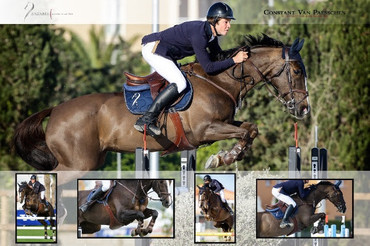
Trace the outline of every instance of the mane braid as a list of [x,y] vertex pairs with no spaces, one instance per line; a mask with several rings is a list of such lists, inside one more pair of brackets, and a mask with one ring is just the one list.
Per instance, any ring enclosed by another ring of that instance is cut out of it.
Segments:
[[222,51],[221,53],[215,55],[211,54],[210,53],[210,57],[212,61],[221,61],[229,58],[233,55],[234,55],[237,50],[242,48],[245,50],[250,50],[251,48],[260,47],[282,47],[285,45],[280,41],[272,38],[265,34],[262,34],[262,36],[258,36],[246,35],[244,38],[244,43],[243,43],[238,47],[227,50]]
[[245,43],[249,48],[265,46],[270,47],[283,47],[284,45],[281,41],[274,39],[263,33],[262,36],[258,36],[246,35],[245,38]]
[[327,181],[323,180],[325,181],[321,181],[316,185],[321,185],[319,184],[324,185],[332,185],[334,184],[329,181]]

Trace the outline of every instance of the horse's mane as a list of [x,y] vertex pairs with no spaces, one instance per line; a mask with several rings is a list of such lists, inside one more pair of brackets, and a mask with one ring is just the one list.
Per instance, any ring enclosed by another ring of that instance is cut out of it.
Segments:
[[215,55],[210,53],[211,57],[211,61],[220,61],[228,58],[232,56],[238,50],[242,48],[245,50],[249,50],[253,48],[260,47],[282,47],[285,45],[280,41],[272,38],[265,34],[262,34],[262,36],[258,36],[248,35],[244,36],[244,43],[240,44],[240,46],[238,47],[223,51],[220,53]]
[[332,185],[334,184],[329,181],[320,181],[320,182],[315,185]]

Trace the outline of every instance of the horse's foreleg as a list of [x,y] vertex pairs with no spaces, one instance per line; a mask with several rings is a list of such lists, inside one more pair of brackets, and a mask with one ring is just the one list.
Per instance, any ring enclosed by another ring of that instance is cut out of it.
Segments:
[[145,219],[151,217],[153,217],[152,218],[148,226],[143,230],[143,234],[144,236],[152,232],[154,225],[158,216],[158,212],[155,210],[153,210],[148,208],[143,211],[143,212],[145,216]]
[[317,233],[321,231],[323,231],[324,227],[325,220],[326,214],[324,213],[317,213],[319,214],[315,214],[310,217],[309,225],[313,224],[314,223],[318,220],[320,220],[318,224],[318,226],[315,226],[311,228],[311,233],[313,234]]
[[[225,125],[230,126],[226,129],[222,129],[224,132],[223,137],[225,133],[229,133],[228,138],[240,138],[239,142],[229,151],[221,151],[217,154],[210,157],[207,162],[205,166],[207,168],[211,168],[218,167],[224,165],[229,165],[233,163],[238,160],[241,160],[244,156],[247,150],[252,146],[253,140],[257,137],[258,133],[258,129],[256,125],[252,123],[246,122],[235,122],[232,125],[228,124]],[[238,130],[231,134],[229,130]],[[215,127],[213,125],[212,130],[215,131]]]

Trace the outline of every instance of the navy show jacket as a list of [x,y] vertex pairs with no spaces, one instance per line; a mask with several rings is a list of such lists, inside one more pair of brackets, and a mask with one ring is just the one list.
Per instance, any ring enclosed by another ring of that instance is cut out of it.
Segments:
[[214,192],[216,193],[222,190],[223,188],[224,190],[224,186],[217,180],[215,179],[211,179],[213,180],[208,184],[207,184],[210,189]]
[[145,44],[151,42],[158,41],[152,53],[154,53],[171,60],[176,61],[188,56],[194,55],[195,53],[200,64],[207,74],[214,74],[223,71],[235,64],[232,58],[230,58],[220,61],[211,61],[207,48],[208,48],[211,53],[217,54],[222,51],[218,43],[218,39],[216,36],[211,42],[212,34],[210,24],[206,21],[190,21],[177,25],[176,25],[163,31],[150,34],[143,37],[142,44]]
[[47,190],[45,189],[44,185],[42,185],[39,181],[35,181],[32,185],[32,183],[33,182],[29,181],[29,185],[31,185],[33,189],[33,191],[37,194],[42,191],[43,191]]
[[297,193],[298,194],[300,198],[304,198],[310,193],[310,189],[304,189],[304,184],[303,180],[289,180],[284,182],[276,184],[276,185],[272,187],[277,188],[281,188],[280,193],[284,194],[289,196],[295,193]]

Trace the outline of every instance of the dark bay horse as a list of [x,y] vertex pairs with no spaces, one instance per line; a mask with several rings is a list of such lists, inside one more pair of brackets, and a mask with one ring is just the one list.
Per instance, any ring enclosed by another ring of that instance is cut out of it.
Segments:
[[[31,216],[35,215],[38,217],[49,217],[54,218],[55,216],[54,209],[52,205],[48,202],[47,204],[48,211],[45,211],[45,206],[41,201],[39,194],[34,193],[33,189],[28,186],[27,182],[24,181],[17,185],[19,186],[18,191],[19,195],[20,203],[24,203],[22,202],[25,201],[24,205],[22,207],[26,214]],[[45,236],[48,236],[47,232],[48,224],[45,220],[40,219],[38,220],[45,228],[44,232]],[[55,219],[50,219],[50,226],[48,227],[51,227],[53,232],[53,238],[55,235],[55,229],[56,223]]]
[[[200,207],[206,219],[207,220],[214,221],[214,227],[220,228],[225,232],[229,232],[233,229],[234,221],[234,217],[227,211],[223,207],[222,202],[220,197],[216,194],[207,186],[203,186],[201,187],[197,185],[199,192],[200,197],[199,200]],[[230,236],[223,236],[228,241],[232,240]]]
[[[265,35],[259,38],[249,36],[247,45],[226,51],[220,60],[231,56],[240,49],[248,50],[250,58],[241,64],[237,64],[223,72],[213,75],[206,74],[198,63],[182,66],[192,84],[194,91],[191,105],[185,111],[179,112],[186,137],[192,148],[222,140],[235,138],[240,140],[230,151],[219,153],[211,157],[207,163],[206,167],[215,167],[223,165],[229,165],[237,160],[241,160],[258,134],[258,130],[255,123],[235,121],[234,117],[238,106],[248,92],[261,82],[287,109],[295,118],[302,118],[310,111],[304,65],[299,53],[303,45],[303,39],[300,43],[297,38],[291,47],[286,45]],[[32,115],[19,124],[15,132],[14,139],[15,150],[24,160],[38,170],[68,171],[72,170],[85,171],[94,170],[102,166],[108,151],[127,152],[134,152],[136,148],[143,145],[143,135],[135,130],[133,126],[139,116],[131,114],[126,107],[122,93],[100,93],[82,96],[65,102],[57,106],[46,109]],[[147,147],[152,151],[167,150],[175,142],[177,130],[171,120],[164,114],[159,121],[163,134],[155,138],[148,136],[147,141]],[[46,117],[50,117],[44,132],[42,122]]]
[[[110,225],[110,229],[115,229],[131,223],[135,220],[139,221],[136,229],[131,232],[132,237],[138,235],[142,237],[152,232],[155,223],[158,216],[158,212],[147,207],[150,197],[148,193],[150,189],[157,193],[163,206],[167,208],[171,206],[172,202],[172,198],[171,193],[168,189],[167,180],[115,180],[115,185],[108,198],[107,204],[95,202],[85,213],[78,211],[78,224],[81,228],[83,234],[93,233],[98,231],[101,229],[101,225]],[[91,190],[82,190],[78,192],[78,207],[85,203]],[[147,227],[148,228],[143,228],[144,219],[150,218],[151,216],[151,220]]]
[[[326,214],[324,213],[315,213],[316,207],[322,199],[327,199],[335,205],[339,212],[345,213],[346,209],[346,204],[343,197],[343,194],[339,187],[341,180],[335,184],[328,181],[322,181],[317,184],[310,186],[312,190],[308,196],[303,200],[296,195],[292,196],[298,207],[298,211],[295,216],[297,221],[298,226],[297,231],[300,231],[310,226],[315,222],[320,219],[318,226],[310,231],[314,233],[323,230]],[[279,225],[281,221],[274,218],[269,212],[257,212],[257,237],[276,237],[289,234],[295,229],[288,227],[282,229]]]

